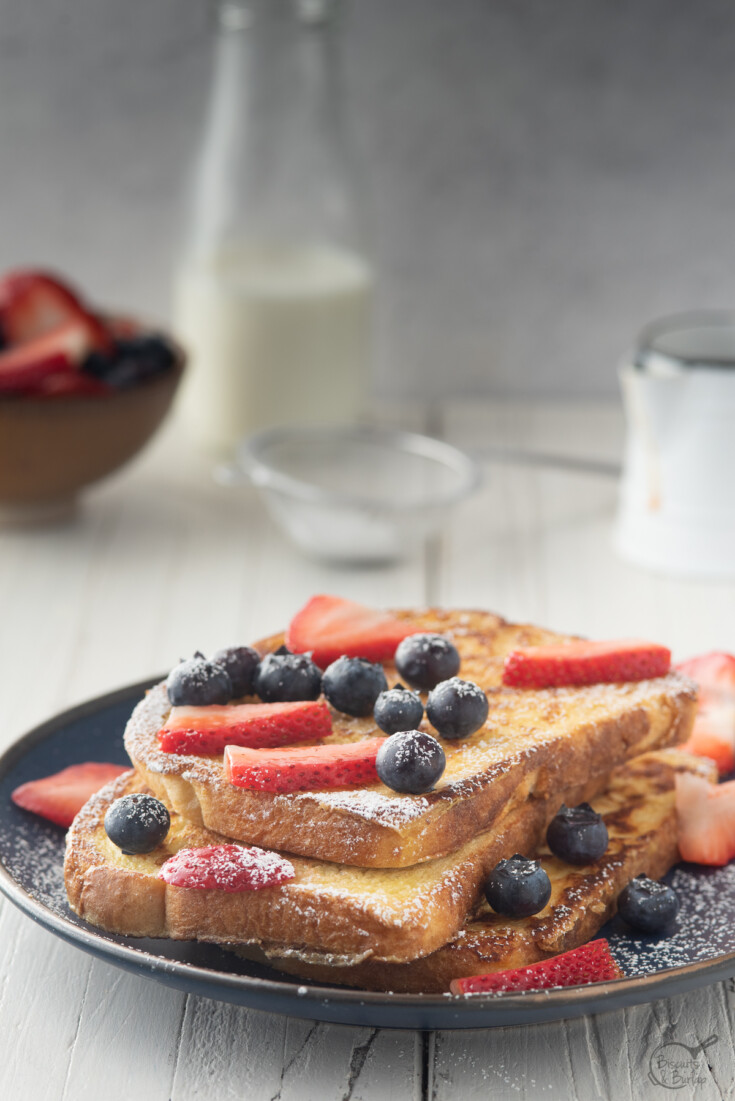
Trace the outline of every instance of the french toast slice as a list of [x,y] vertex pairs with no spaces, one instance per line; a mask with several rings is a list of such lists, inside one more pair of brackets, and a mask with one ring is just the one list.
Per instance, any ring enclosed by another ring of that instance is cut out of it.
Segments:
[[[528,625],[511,624],[488,612],[431,610],[421,612],[401,611],[394,614],[422,630],[450,635],[461,655],[460,677],[477,683],[488,693],[490,708],[486,726],[460,742],[443,741],[448,767],[434,790],[424,795],[400,795],[378,782],[362,789],[276,794],[233,787],[225,778],[221,757],[187,756],[161,751],[156,735],[170,711],[165,686],[158,685],[136,709],[124,733],[128,755],[152,792],[192,823],[247,843],[359,867],[402,868],[452,852],[498,821],[508,810],[597,778],[601,784],[613,769],[640,753],[686,741],[697,709],[694,683],[675,673],[653,680],[572,688],[525,690],[502,686],[503,659],[513,648],[561,642],[569,637]],[[355,719],[334,711],[332,743],[349,742],[381,734],[371,719]],[[261,654],[276,649],[284,639],[278,634],[258,645]],[[394,666],[385,665],[389,685],[399,679]],[[421,728],[433,731],[426,720]]]
[[[450,935],[440,907],[452,907],[452,893],[460,889],[465,866],[453,857],[403,870],[359,870],[294,858],[295,880],[277,887],[239,894],[173,887],[156,877],[161,864],[178,849],[220,843],[227,840],[190,824],[173,812],[171,829],[164,845],[144,856],[125,856],[106,837],[102,823],[107,806],[119,795],[142,788],[136,775],[128,772],[93,796],[68,831],[65,877],[71,907],[86,920],[123,935],[198,939],[238,946],[236,951],[303,978],[380,990],[431,992],[447,990],[451,978],[528,964],[574,947],[591,938],[612,913],[621,888],[637,873],[659,878],[677,860],[674,785],[676,771],[690,771],[717,781],[712,763],[674,749],[644,754],[616,770],[605,793],[594,799],[593,805],[604,816],[610,836],[608,851],[596,864],[580,868],[566,864],[542,849],[542,860],[553,884],[549,905],[532,919],[512,920],[493,914],[485,903]],[[529,851],[509,820],[505,834],[509,850]],[[453,874],[432,884],[427,877],[434,864],[454,864]],[[401,940],[404,962],[380,958],[388,942],[393,950]],[[436,938],[423,932],[436,931],[442,940],[428,954],[420,954]],[[394,924],[405,922],[401,937],[390,937]],[[353,935],[348,937],[345,922],[352,923]],[[518,810],[510,818],[523,819]]]
[[448,991],[450,979],[527,966],[581,945],[593,937],[615,912],[618,895],[631,879],[642,873],[659,880],[680,858],[676,842],[675,773],[690,772],[716,784],[718,771],[712,761],[673,748],[641,755],[613,773],[608,789],[592,801],[593,808],[604,817],[610,838],[608,849],[601,859],[585,867],[574,867],[552,855],[544,844],[536,854],[550,878],[553,892],[546,908],[534,917],[512,920],[494,913],[484,900],[451,941],[434,952],[407,963],[388,963],[370,958],[347,967],[318,954],[266,945],[239,945],[235,950],[239,955],[311,981],[357,987],[369,990],[414,993],[438,993]]
[[106,836],[103,823],[106,809],[118,796],[146,789],[135,772],[128,772],[93,796],[75,819],[66,838],[65,881],[71,909],[91,923],[124,935],[197,939],[216,942],[261,941],[334,955],[353,964],[367,957],[403,962],[436,950],[456,933],[478,901],[485,878],[498,861],[518,851],[534,852],[562,801],[574,804],[599,792],[607,781],[595,779],[552,796],[533,798],[502,816],[497,826],[468,841],[454,853],[402,869],[360,868],[291,855],[296,878],[264,890],[237,894],[173,886],[156,877],[162,863],[180,849],[231,843],[231,839],[195,825],[171,809],[171,826],[164,844],[145,856],[125,856]]

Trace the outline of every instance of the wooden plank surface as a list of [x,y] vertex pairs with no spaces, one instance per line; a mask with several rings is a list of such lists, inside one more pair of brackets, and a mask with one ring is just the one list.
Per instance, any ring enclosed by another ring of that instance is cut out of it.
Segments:
[[[479,407],[446,412],[434,422],[448,438],[485,454],[486,481],[480,493],[448,519],[440,540],[415,560],[384,570],[338,570],[306,561],[283,541],[250,491],[233,492],[213,484],[208,467],[189,453],[174,429],[164,434],[134,468],[94,493],[76,523],[39,532],[0,532],[0,668],[4,672],[0,711],[0,747],[60,708],[167,668],[185,654],[263,635],[281,627],[299,603],[315,591],[336,591],[375,605],[440,603],[491,607],[506,615],[589,634],[641,633],[670,639],[678,656],[715,646],[734,647],[735,586],[682,583],[645,574],[616,560],[609,543],[616,482],[603,476],[501,460],[498,447],[614,461],[620,449],[620,417],[614,407]],[[3,900],[0,910],[0,1097],[25,1099],[187,1101],[194,1098],[315,1099],[545,1097],[637,1099],[670,1095],[649,1077],[650,1061],[666,1039],[693,1047],[715,1034],[706,1054],[687,1055],[699,1098],[734,1096],[735,1066],[732,1036],[734,996],[724,983],[671,1001],[576,1021],[492,1031],[424,1034],[331,1026],[262,1014],[188,995],[93,960],[34,925]]]

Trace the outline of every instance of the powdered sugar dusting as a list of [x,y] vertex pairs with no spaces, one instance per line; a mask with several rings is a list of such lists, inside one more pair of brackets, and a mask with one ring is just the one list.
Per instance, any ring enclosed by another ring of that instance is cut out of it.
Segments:
[[298,801],[315,801],[334,810],[348,812],[358,818],[377,822],[386,827],[398,829],[403,825],[422,817],[432,805],[425,797],[409,796],[399,797],[386,795],[377,790],[367,788],[358,790],[337,790],[333,792],[305,793],[290,797],[289,802]]
[[[665,734],[665,723],[648,738],[644,713],[631,723],[632,712],[670,712],[675,719],[682,699],[692,696],[693,684],[676,674],[650,681],[525,691],[501,686],[503,658],[514,647],[558,642],[561,636],[530,626],[508,624],[488,613],[431,611],[424,613],[402,613],[424,631],[439,631],[455,639],[462,658],[461,681],[475,682],[488,696],[489,716],[484,726],[461,742],[442,742],[447,762],[443,775],[427,797],[396,793],[379,783],[353,788],[274,795],[268,813],[293,816],[295,830],[314,807],[324,815],[334,812],[333,822],[344,841],[339,859],[349,859],[348,835],[351,828],[358,847],[367,825],[406,834],[417,820],[442,817],[450,802],[464,801],[496,785],[498,797],[490,814],[498,813],[511,790],[522,787],[527,798],[535,781],[557,750],[564,751],[579,730],[620,723],[625,744],[615,748],[620,760],[626,751],[652,749]],[[158,749],[155,733],[164,724],[169,707],[163,684],[152,691],[130,720],[124,740],[132,758],[150,772],[180,776],[198,789],[216,790],[224,784],[221,759],[163,753]],[[350,743],[379,735],[372,719],[355,719],[334,712],[334,733],[324,744]],[[243,814],[263,812],[243,793]],[[437,734],[427,719],[419,725],[428,734]],[[595,767],[591,753],[585,767]],[[402,838],[396,837],[398,855]]]
[[77,814],[70,832],[82,835],[94,831],[109,805],[116,799],[127,793],[135,784],[135,774],[133,770],[129,770],[104,786],[90,798]]
[[430,654],[432,651],[437,639],[448,640],[448,636],[435,633],[419,633],[408,636],[411,642],[411,649],[425,655]]
[[[536,747],[545,747],[568,737],[570,728],[584,722],[592,723],[607,720],[666,696],[672,697],[692,691],[692,683],[673,675],[659,680],[638,682],[622,685],[597,685],[580,688],[553,688],[529,692],[481,685],[488,694],[490,710],[486,724],[468,739],[444,746],[447,757],[447,768],[436,790],[448,796],[464,796],[477,784],[494,775],[501,763],[504,769],[519,766]],[[213,782],[221,771],[219,758],[187,757],[183,768],[181,755],[162,753],[152,748],[152,732],[165,717],[167,704],[154,689],[128,727],[126,741],[132,756],[142,761],[151,772],[178,772],[187,780],[205,784]],[[286,800],[309,800],[317,797],[321,804],[345,810],[352,808],[357,817],[365,818],[375,813],[385,818],[385,825],[411,821],[425,812],[427,804],[417,802],[417,797],[389,794],[377,784],[370,788],[289,795]],[[368,723],[361,725],[346,719],[344,725],[349,738],[375,736],[378,731]],[[425,721],[420,727],[432,734],[433,728]],[[338,728],[334,740],[339,742],[342,731]]]
[[130,822],[135,822],[141,830],[147,831],[155,826],[169,826],[169,815],[165,805],[153,797],[139,793],[135,793],[124,798],[115,809],[117,817],[117,825],[119,830],[121,821]]
[[412,730],[393,735],[393,756],[395,763],[398,767],[405,765],[409,766],[415,762],[431,765],[436,761],[438,752],[437,748],[438,742],[434,739],[430,741],[430,736],[421,735],[416,736]]
[[[29,893],[57,913],[63,913],[66,909],[67,898],[63,874],[63,843],[58,828],[39,823],[30,836],[20,830],[15,832],[13,847],[3,854],[3,861],[10,875],[25,886]],[[32,868],[32,882],[28,883],[28,870]]]
[[608,938],[614,955],[626,975],[632,977],[704,961],[735,952],[735,936],[733,932],[733,915],[735,911],[735,861],[724,868],[708,868],[685,865],[678,866],[669,879],[680,900],[680,910],[672,931],[667,935],[636,935],[618,918],[599,933]]
[[479,685],[475,683],[455,676],[442,683],[451,685],[456,696],[462,698],[473,698],[478,695],[478,691]]

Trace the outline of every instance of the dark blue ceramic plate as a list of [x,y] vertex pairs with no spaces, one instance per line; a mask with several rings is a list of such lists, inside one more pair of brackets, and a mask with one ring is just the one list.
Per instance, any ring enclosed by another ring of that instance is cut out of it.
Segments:
[[671,936],[633,938],[616,918],[604,931],[627,977],[610,983],[533,994],[462,998],[431,995],[383,994],[304,984],[210,946],[194,942],[124,938],[99,931],[76,917],[67,906],[62,875],[64,832],[10,803],[10,792],[21,783],[88,759],[127,763],[121,735],[133,707],[153,681],[127,687],[59,715],[21,738],[0,759],[0,890],[30,917],[75,945],[111,963],[190,992],[255,1008],[299,1017],[361,1026],[428,1029],[478,1028],[544,1021],[609,1010],[677,994],[735,973],[735,862],[727,868],[711,870],[681,864],[671,876],[681,898],[681,916]]

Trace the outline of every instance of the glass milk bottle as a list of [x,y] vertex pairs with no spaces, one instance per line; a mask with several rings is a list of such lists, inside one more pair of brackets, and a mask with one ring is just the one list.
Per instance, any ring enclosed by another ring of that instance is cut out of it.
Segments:
[[274,425],[292,422],[352,421],[358,416],[370,366],[372,272],[359,244],[355,184],[350,178],[339,116],[342,99],[337,62],[338,10],[329,0],[232,0],[219,6],[214,80],[205,135],[197,167],[189,239],[175,279],[175,330],[191,356],[179,410],[190,434],[208,453],[226,454],[245,433]]

